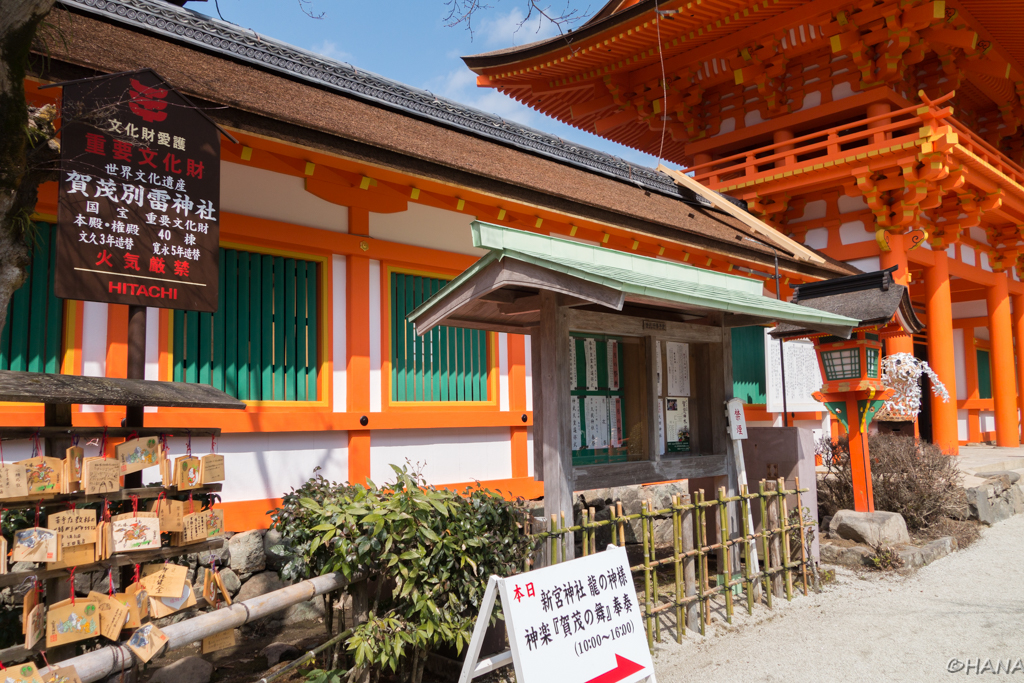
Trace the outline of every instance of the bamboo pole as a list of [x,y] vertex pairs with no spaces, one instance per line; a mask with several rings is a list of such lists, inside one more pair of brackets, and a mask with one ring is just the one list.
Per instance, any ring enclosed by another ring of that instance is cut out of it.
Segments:
[[563,509],[560,513],[560,522],[561,520],[560,532],[561,550],[560,561],[569,557],[567,543],[569,542],[567,537],[570,535],[567,529],[565,518],[565,512]]
[[782,540],[782,558],[784,571],[786,594],[788,602],[792,600],[792,572],[790,564],[789,550],[788,521],[788,511],[785,496],[784,479],[780,478],[777,481],[777,492],[780,510],[780,524]]
[[682,600],[684,596],[682,581],[681,540],[681,510],[679,506],[679,495],[672,495],[673,551],[673,559],[675,583],[675,591],[674,596],[677,631],[677,643],[681,643],[686,626],[683,617]]
[[653,653],[654,622],[653,608],[651,598],[651,569],[648,542],[649,536],[649,519],[647,515],[650,501],[645,501],[640,512],[643,553],[644,594],[646,629],[649,648]]
[[618,544],[621,548],[625,546],[625,539],[623,515],[623,511],[621,501],[616,501],[616,505],[618,524]]
[[783,570],[780,537],[777,531],[779,527],[779,501],[776,491],[776,482],[768,482],[770,498],[768,502],[768,510],[770,530],[770,541],[771,563],[773,568],[772,579],[772,592],[777,597],[783,597],[783,579],[782,574]]
[[590,550],[590,554],[596,554],[597,550],[596,540],[597,534],[595,507],[589,507],[589,518],[591,523],[590,540],[591,545]]
[[[685,597],[697,596],[696,569],[698,558],[694,545],[694,514],[690,495],[686,494],[682,498],[684,506],[690,506],[681,515],[681,544],[685,557],[683,567],[683,577]],[[689,603],[686,608],[686,625],[692,630],[700,630],[700,607],[699,600]]]
[[731,580],[732,576],[729,537],[728,511],[726,505],[726,492],[725,487],[719,487],[717,502],[719,513],[723,565],[720,569],[722,573],[724,584],[726,607],[726,618],[728,623],[733,623],[733,606]]
[[584,557],[588,556],[590,547],[589,538],[588,511],[586,508],[581,511],[581,516],[582,556]]
[[706,635],[706,628],[710,623],[710,611],[707,603],[708,577],[706,546],[706,512],[703,506],[704,500],[704,492],[701,488],[697,493],[697,505],[696,509],[697,517],[696,529],[697,533],[698,573],[699,573],[698,590],[701,620],[701,636]]
[[803,521],[803,514],[802,501],[800,491],[799,478],[795,477],[795,484],[799,525],[799,529],[801,553],[801,559],[803,586],[803,592],[806,597],[808,594],[808,588],[807,565],[808,560],[806,552],[806,539]]
[[747,498],[748,488],[745,484],[740,486],[740,503],[742,519],[743,531],[744,573],[744,588],[746,593],[748,614],[753,614],[754,596],[752,574],[752,565],[750,548],[751,542],[750,536],[751,532],[750,523],[749,501]]
[[761,516],[761,522],[762,528],[761,532],[762,550],[762,555],[764,559],[763,574],[764,587],[767,607],[772,610],[772,598],[771,573],[772,563],[770,558],[769,549],[770,524],[767,509],[765,480],[759,481],[759,501]]

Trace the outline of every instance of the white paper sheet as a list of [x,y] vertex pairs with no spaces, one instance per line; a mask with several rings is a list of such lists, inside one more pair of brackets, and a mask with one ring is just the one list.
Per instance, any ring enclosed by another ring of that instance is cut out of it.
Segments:
[[667,392],[668,396],[690,396],[689,350],[688,344],[676,342],[666,342]]

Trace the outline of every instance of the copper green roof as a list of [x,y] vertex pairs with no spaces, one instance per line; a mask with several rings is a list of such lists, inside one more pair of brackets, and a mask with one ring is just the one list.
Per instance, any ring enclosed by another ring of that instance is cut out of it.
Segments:
[[636,297],[759,317],[767,320],[799,323],[812,327],[851,328],[859,324],[858,320],[763,296],[763,283],[750,278],[720,273],[683,264],[627,253],[556,237],[547,236],[475,221],[471,224],[473,244],[490,252],[431,297],[407,317],[413,323],[462,284],[496,260],[513,259],[608,287],[623,293],[627,299]]

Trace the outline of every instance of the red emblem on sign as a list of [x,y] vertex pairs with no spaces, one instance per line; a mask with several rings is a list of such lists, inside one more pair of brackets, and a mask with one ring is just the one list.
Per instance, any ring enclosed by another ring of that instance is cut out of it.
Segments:
[[131,112],[140,117],[145,121],[151,123],[166,120],[167,112],[163,111],[167,106],[167,102],[163,100],[168,94],[168,89],[147,86],[132,78],[130,92],[131,99],[129,105]]

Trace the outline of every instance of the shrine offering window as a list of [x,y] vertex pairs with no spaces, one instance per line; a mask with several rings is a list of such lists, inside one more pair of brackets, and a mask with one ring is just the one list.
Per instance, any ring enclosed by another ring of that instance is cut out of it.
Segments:
[[63,301],[55,296],[53,274],[56,250],[55,225],[36,223],[30,259],[24,284],[13,294],[7,310],[7,318],[0,334],[0,370],[59,373],[62,348],[64,315]]
[[209,384],[238,399],[253,401],[316,401],[318,396],[320,311],[319,262],[222,248],[220,252],[219,306],[215,313],[173,311],[173,380]]
[[646,419],[644,415],[642,392],[644,372],[642,340],[598,335],[573,334],[570,338],[569,373],[571,404],[572,457],[574,466],[622,462],[646,458],[645,447]]
[[979,399],[992,399],[992,382],[991,377],[990,354],[988,350],[976,349],[977,363],[978,387]]
[[443,287],[449,280],[415,274],[392,272],[390,277],[391,373],[391,400],[398,402],[483,402],[489,400],[489,370],[488,335],[486,331],[438,325],[422,336],[417,335],[412,324],[405,317]]
[[835,380],[856,379],[860,377],[860,353],[858,348],[854,347],[821,353],[827,380],[831,381]]

